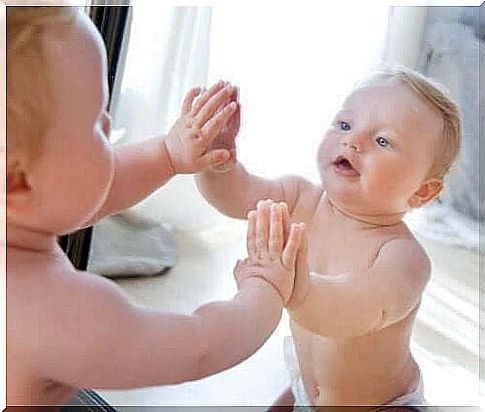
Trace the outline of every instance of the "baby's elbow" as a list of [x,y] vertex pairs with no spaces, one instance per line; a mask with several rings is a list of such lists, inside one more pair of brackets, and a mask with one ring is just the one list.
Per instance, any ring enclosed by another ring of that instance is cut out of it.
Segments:
[[194,342],[196,342],[194,349],[194,360],[195,370],[194,368],[195,375],[192,379],[196,380],[204,378],[211,374],[210,361],[210,335],[209,337],[210,332],[204,328],[203,316],[201,316],[200,312],[197,311],[193,313],[195,325]]
[[376,312],[374,316],[370,319],[369,324],[369,331],[377,331],[384,328],[390,324],[392,323],[392,316],[390,316],[390,312],[388,309],[384,308],[379,308]]
[[373,330],[380,330],[402,321],[403,320],[416,313],[419,307],[419,302],[411,301],[404,304],[396,305],[392,305],[388,307],[380,309],[377,317],[376,315],[376,321]]

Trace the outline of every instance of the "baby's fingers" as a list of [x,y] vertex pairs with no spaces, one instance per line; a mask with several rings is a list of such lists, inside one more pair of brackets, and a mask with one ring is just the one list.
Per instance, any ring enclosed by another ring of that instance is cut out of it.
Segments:
[[237,107],[237,102],[232,102],[227,105],[209,120],[202,128],[202,136],[201,143],[207,147],[217,135],[221,129],[224,124],[226,124],[231,117],[236,111]]
[[194,105],[194,106],[191,111],[191,115],[194,116],[198,114],[198,113],[201,109],[213,95],[220,91],[225,85],[224,81],[220,80],[203,93]]
[[284,243],[283,233],[282,216],[282,212],[279,204],[273,203],[270,210],[270,222],[269,241],[268,245],[269,253],[274,256],[279,256],[282,251]]
[[229,160],[231,156],[230,151],[225,149],[217,149],[211,151],[203,156],[202,157],[199,162],[199,166],[200,170],[204,170],[210,168],[223,164]]
[[184,99],[182,106],[182,114],[186,114],[189,113],[192,108],[192,105],[194,100],[197,95],[199,95],[202,89],[201,87],[195,87],[189,91]]
[[258,256],[262,256],[268,254],[269,228],[269,208],[272,201],[259,201],[257,207],[256,235],[256,247]]
[[[303,242],[305,235],[306,229],[304,223],[294,224],[291,227],[289,237],[285,247],[282,254],[282,262],[284,266],[288,269],[294,269],[297,257],[301,257],[298,252],[300,248],[304,247]],[[306,257],[306,250],[305,255]]]
[[249,257],[256,257],[257,250],[256,247],[256,230],[257,212],[253,210],[248,213],[248,220],[247,243],[247,249]]
[[232,90],[231,86],[225,86],[207,100],[194,117],[193,123],[196,127],[201,128],[207,123],[209,119],[213,117],[219,107],[225,103],[230,95],[232,94]]
[[[303,273],[308,270],[308,239],[306,231],[307,230],[303,230],[300,247],[297,254],[296,261],[296,272],[298,278],[298,273]],[[304,227],[304,223],[299,224]]]
[[282,211],[282,221],[283,227],[284,241],[287,242],[290,231],[290,220],[288,208],[286,203],[284,202],[280,202],[279,205]]

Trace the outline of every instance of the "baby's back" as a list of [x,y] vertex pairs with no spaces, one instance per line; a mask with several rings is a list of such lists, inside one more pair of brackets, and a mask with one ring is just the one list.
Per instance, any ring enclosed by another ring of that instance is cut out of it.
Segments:
[[[38,306],[42,301],[45,306],[54,300],[49,299],[49,291],[55,290],[55,285],[51,284],[59,274],[74,271],[64,255],[54,256],[48,256],[35,252],[23,251],[13,248],[7,248],[7,382],[7,404],[11,406],[16,405],[54,405],[61,405],[67,403],[76,393],[77,389],[51,380],[44,374],[41,365],[41,357],[47,353],[55,352],[55,348],[42,348],[39,341],[32,337],[39,336],[38,330],[42,327],[43,321],[42,317],[43,309]],[[53,312],[62,309],[54,306],[46,309]],[[70,297],[65,295],[67,301]]]
[[[322,301],[321,307],[323,319],[328,319],[328,328],[320,333],[307,329],[292,319],[291,326],[302,377],[308,397],[316,405],[370,405],[383,404],[415,388],[419,378],[419,370],[410,353],[410,337],[419,304],[400,319],[384,327],[361,333],[348,332],[342,315],[359,319],[362,301],[379,299],[379,292],[363,288],[357,291],[355,305],[349,310],[339,306],[340,302],[334,302],[332,308]],[[347,274],[352,273],[356,276],[367,271],[373,264],[383,245],[395,239],[414,239],[403,223],[391,226],[372,227],[350,219],[334,210],[324,193],[319,200],[310,219],[306,219],[309,224],[309,269],[317,277],[319,273],[336,286],[345,282]],[[296,208],[294,219],[304,219],[304,208]],[[337,323],[336,319],[342,319],[342,327]]]

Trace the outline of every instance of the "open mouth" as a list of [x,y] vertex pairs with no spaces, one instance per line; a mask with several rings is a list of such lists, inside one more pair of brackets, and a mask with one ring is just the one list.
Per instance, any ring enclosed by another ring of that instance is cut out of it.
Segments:
[[334,161],[333,163],[334,169],[337,173],[346,176],[358,176],[359,174],[350,161],[350,160],[343,156],[338,156]]

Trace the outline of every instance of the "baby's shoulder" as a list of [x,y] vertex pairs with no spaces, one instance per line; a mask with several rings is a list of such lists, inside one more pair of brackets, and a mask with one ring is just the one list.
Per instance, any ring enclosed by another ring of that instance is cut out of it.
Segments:
[[381,238],[381,247],[391,247],[395,248],[400,247],[406,250],[412,250],[415,252],[426,255],[425,250],[415,236],[404,222],[397,223],[399,224],[388,226],[383,226],[377,229],[376,234]]
[[[67,257],[63,252],[49,254],[29,251],[25,251],[13,248],[7,248],[7,316],[22,319],[22,323],[27,327],[27,323],[31,322],[30,327],[35,329],[35,325],[42,318],[47,321],[63,312],[64,308],[75,303],[79,295],[85,295],[99,283],[98,276],[76,270]],[[12,326],[18,323],[12,322]]]
[[9,342],[15,342],[18,351],[24,352],[28,351],[32,355],[31,341],[38,341],[42,325],[62,310],[62,306],[69,301],[69,289],[63,287],[61,278],[76,272],[65,255],[55,255],[7,247],[6,251],[7,259],[7,280],[6,284],[7,302],[7,333]]
[[40,282],[47,283],[58,277],[75,273],[76,271],[66,256],[62,252],[58,253],[46,253],[7,247],[6,251],[7,259],[7,281],[13,285],[17,284],[25,286],[32,282],[39,284]]
[[16,299],[20,305],[23,300],[32,303],[35,299],[37,304],[58,301],[67,303],[66,296],[74,297],[89,292],[94,288],[105,287],[112,283],[97,275],[87,272],[77,270],[63,252],[50,254],[46,254],[12,249],[7,249],[7,292],[12,300]]
[[324,194],[323,188],[305,180],[300,183],[297,200],[292,214],[292,221],[304,222],[307,223],[311,222],[320,202],[321,199]]
[[393,267],[397,273],[402,273],[403,275],[416,277],[426,281],[429,277],[431,272],[431,261],[425,249],[408,229],[404,224],[403,227],[397,229],[392,235],[390,233],[380,246],[377,254],[375,264],[381,265],[388,268]]
[[35,341],[39,342],[50,339],[49,333],[56,334],[56,327],[68,326],[72,320],[80,326],[89,315],[94,316],[93,312],[102,313],[105,302],[115,301],[120,292],[113,282],[91,273],[76,270],[65,255],[44,255],[13,250],[7,253],[8,260],[7,269],[7,316],[8,330],[11,337],[24,347],[28,348],[29,342]]
[[366,235],[373,237],[377,243],[379,251],[389,249],[402,248],[405,250],[412,250],[417,253],[426,255],[426,252],[419,242],[403,221],[395,225],[381,226],[376,228]]

